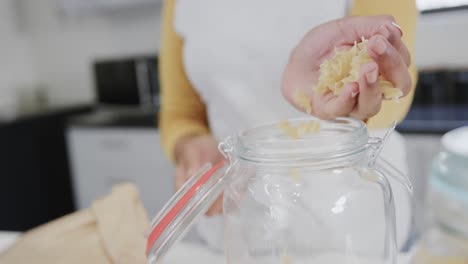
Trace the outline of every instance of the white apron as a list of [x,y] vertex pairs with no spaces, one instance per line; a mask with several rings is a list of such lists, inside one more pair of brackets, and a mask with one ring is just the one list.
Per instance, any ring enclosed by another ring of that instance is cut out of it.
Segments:
[[[206,104],[211,131],[218,141],[243,129],[256,126],[263,123],[302,115],[284,100],[280,91],[281,76],[291,51],[304,35],[315,26],[330,20],[342,17],[346,14],[347,6],[346,0],[183,0],[177,0],[174,24],[176,32],[184,39],[183,62],[187,76]],[[222,249],[222,224],[219,218],[204,218],[197,226],[204,240],[214,248]],[[403,138],[395,133],[381,154],[405,173],[407,169]],[[398,231],[400,244],[406,239],[408,209],[405,202],[405,195],[396,193]],[[385,131],[371,131],[372,136],[382,136]]]

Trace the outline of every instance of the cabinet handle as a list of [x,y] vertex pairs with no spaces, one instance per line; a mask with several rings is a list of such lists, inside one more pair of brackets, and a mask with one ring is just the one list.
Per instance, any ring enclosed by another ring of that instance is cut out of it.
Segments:
[[117,139],[104,139],[106,140],[102,140],[100,145],[104,148],[106,149],[113,150],[121,150],[128,149],[130,146],[129,142],[123,140]]
[[130,179],[126,179],[121,177],[115,177],[109,176],[107,182],[109,183],[106,185],[111,187],[122,183],[134,183],[132,184],[136,183]]

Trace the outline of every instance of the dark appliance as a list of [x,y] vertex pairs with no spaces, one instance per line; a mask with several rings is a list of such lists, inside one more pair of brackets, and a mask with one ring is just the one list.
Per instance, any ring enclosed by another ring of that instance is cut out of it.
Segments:
[[94,63],[94,69],[95,85],[97,97],[97,103],[101,106],[120,106],[141,108],[146,110],[151,109],[156,109],[159,105],[158,57],[156,56],[139,56],[135,57],[118,59],[99,60]]

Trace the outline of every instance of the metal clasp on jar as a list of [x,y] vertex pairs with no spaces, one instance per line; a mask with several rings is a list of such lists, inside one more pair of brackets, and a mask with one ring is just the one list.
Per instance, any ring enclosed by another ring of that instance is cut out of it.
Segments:
[[233,159],[233,155],[235,143],[235,141],[232,137],[228,137],[218,145],[218,149],[225,159],[229,164],[232,164]]
[[395,129],[397,124],[396,121],[393,121],[392,125],[388,130],[386,133],[383,138],[374,137],[370,137],[368,143],[370,150],[371,148],[370,153],[368,166],[370,167],[374,167],[374,166],[377,161],[384,146],[388,139]]
[[381,170],[388,176],[392,178],[405,187],[405,188],[410,196],[413,194],[413,186],[411,181],[409,177],[405,174],[400,171],[391,164],[386,160],[382,158],[379,159],[382,150],[385,144],[396,127],[396,121],[393,121],[392,125],[385,134],[383,138],[373,137],[369,138],[368,145],[370,149],[370,154],[369,158],[368,167],[369,168],[373,169],[378,162],[377,166]]

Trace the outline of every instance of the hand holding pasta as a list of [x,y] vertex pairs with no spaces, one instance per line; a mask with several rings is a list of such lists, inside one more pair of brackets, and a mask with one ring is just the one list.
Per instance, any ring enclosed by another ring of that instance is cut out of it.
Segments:
[[[361,66],[372,61],[371,57],[367,51],[367,45],[368,41],[364,37],[360,43],[356,42],[352,48],[347,50],[336,50],[334,55],[331,59],[327,60],[320,65],[320,75],[315,90],[318,94],[324,94],[328,92],[332,92],[336,96],[340,95],[345,85],[358,81],[359,77],[359,71]],[[377,81],[377,86],[381,91],[384,99],[398,101],[403,94],[402,91],[397,88],[393,87],[393,84],[380,75]],[[298,100],[297,102],[302,103]]]
[[286,99],[300,110],[324,119],[348,116],[364,120],[373,116],[380,111],[382,100],[396,100],[409,93],[412,86],[408,68],[410,64],[410,58],[409,51],[401,40],[402,32],[391,16],[376,16],[374,17],[350,17],[332,21],[314,28],[306,35],[292,53],[288,64],[283,75],[282,92]]

